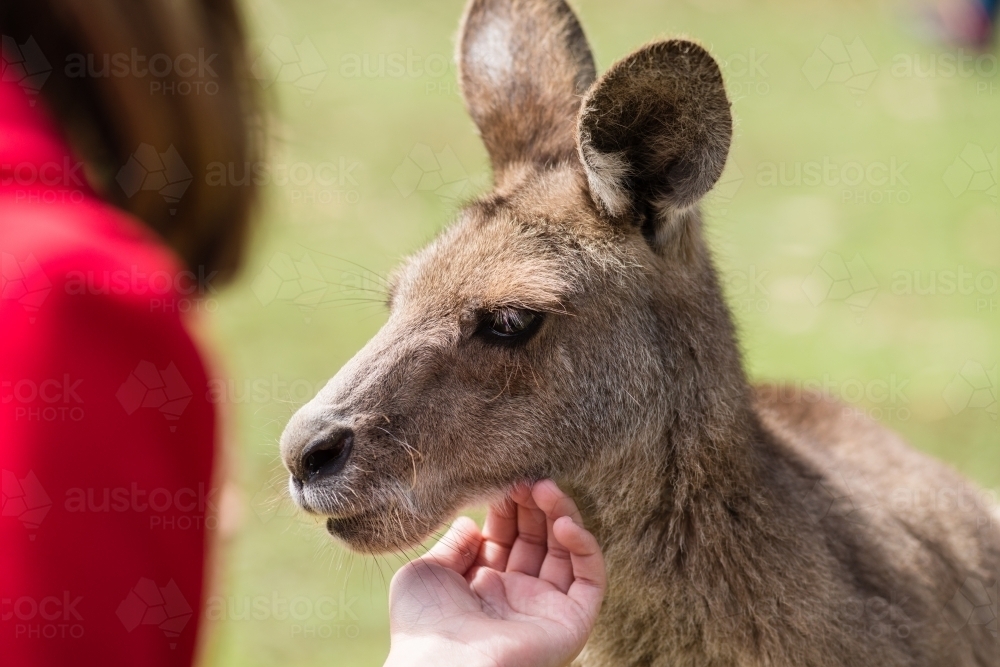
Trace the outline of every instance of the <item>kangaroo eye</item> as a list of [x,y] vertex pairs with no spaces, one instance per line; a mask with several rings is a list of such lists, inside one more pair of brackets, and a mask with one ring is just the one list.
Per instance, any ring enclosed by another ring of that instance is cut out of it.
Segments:
[[503,309],[491,314],[491,321],[490,325],[491,333],[502,336],[514,336],[526,330],[532,324],[536,317],[535,313],[530,311],[515,309]]
[[524,309],[512,308],[502,308],[495,311],[484,313],[481,324],[477,333],[495,342],[510,343],[523,342],[533,334],[541,323],[542,317],[540,313]]

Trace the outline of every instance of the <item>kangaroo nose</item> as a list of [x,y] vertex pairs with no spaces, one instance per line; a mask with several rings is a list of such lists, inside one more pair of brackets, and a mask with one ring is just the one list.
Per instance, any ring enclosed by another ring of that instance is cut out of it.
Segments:
[[336,475],[341,471],[350,455],[353,443],[353,431],[349,428],[341,428],[327,434],[313,441],[302,450],[298,468],[293,474],[300,482],[308,483]]

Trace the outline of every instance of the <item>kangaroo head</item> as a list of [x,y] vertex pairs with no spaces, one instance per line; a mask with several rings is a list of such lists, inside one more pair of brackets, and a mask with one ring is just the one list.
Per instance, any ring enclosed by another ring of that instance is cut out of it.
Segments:
[[496,189],[466,206],[447,230],[409,260],[392,276],[387,323],[288,424],[280,444],[293,498],[306,510],[328,517],[328,530],[358,551],[379,552],[417,545],[464,505],[501,494],[517,483],[549,476],[563,478],[582,467],[629,454],[629,443],[657,438],[698,390],[688,369],[713,363],[705,332],[729,327],[701,235],[697,203],[723,171],[732,133],[730,110],[719,68],[705,49],[687,40],[655,41],[615,64],[595,82],[595,66],[581,27],[564,0],[471,0],[463,19],[457,53],[464,99],[490,154]]

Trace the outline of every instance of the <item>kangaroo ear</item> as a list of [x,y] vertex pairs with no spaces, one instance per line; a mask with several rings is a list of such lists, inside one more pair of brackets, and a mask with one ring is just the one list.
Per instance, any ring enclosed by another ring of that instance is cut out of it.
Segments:
[[573,12],[563,0],[470,0],[462,20],[458,48],[459,81],[467,107],[480,132],[491,159],[495,180],[500,183],[506,168],[515,162],[544,165],[575,158],[576,140],[575,124],[583,95],[595,78],[595,66],[584,34]]
[[632,215],[640,221],[648,238],[659,238],[661,228],[689,208],[710,190],[723,171],[732,136],[732,119],[720,69],[706,49],[684,39],[651,43],[613,65],[591,88],[584,101],[578,125],[580,155],[583,160],[592,195],[599,206],[612,217]]

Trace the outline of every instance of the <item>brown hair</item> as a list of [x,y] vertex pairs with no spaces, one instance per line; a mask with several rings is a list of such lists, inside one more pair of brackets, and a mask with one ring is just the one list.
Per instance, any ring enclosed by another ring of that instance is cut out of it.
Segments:
[[[213,187],[204,179],[209,164],[235,165],[240,172],[260,151],[258,101],[248,75],[244,31],[234,0],[35,0],[0,2],[0,29],[20,44],[32,38],[53,69],[40,92],[77,151],[87,161],[92,182],[107,200],[144,220],[192,268],[218,272],[222,279],[231,276],[241,259],[254,193],[252,186]],[[166,198],[156,191],[125,186],[120,175],[140,147],[155,158],[174,149],[181,163],[182,180],[193,179]]]

